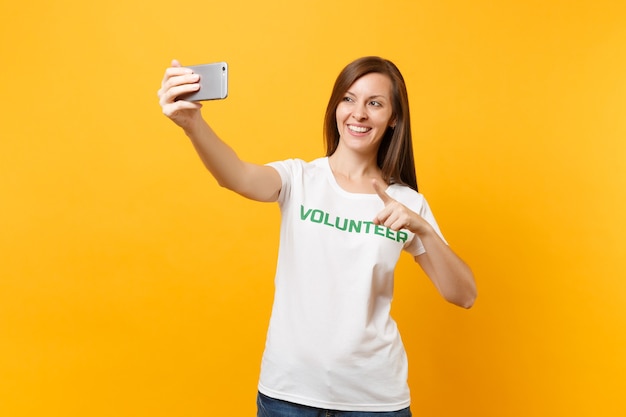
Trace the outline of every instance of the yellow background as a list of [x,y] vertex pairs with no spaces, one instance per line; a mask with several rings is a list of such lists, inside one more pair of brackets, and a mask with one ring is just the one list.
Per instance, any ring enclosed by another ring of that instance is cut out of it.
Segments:
[[333,80],[344,65],[362,55],[379,54],[396,62],[406,78],[410,94],[418,179],[450,244],[475,270],[480,294],[473,310],[465,311],[446,304],[408,256],[402,256],[398,270],[394,311],[409,353],[413,411],[415,416],[626,416],[626,81],[626,4],[619,0],[489,1],[485,0],[355,1],[89,1],[67,0],[20,2],[3,0],[1,7],[0,216],[0,416],[253,416],[260,358],[271,304],[279,219],[277,206],[250,202],[219,188],[202,166],[185,136],[161,114],[156,95],[164,69],[174,57],[189,65],[226,59],[230,65],[230,98],[205,104],[204,115],[243,158],[261,163],[291,157],[310,159],[322,155],[322,118]]

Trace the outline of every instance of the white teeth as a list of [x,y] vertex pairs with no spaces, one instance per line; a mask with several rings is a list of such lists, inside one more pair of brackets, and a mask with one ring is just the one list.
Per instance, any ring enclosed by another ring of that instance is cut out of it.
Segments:
[[366,127],[362,127],[349,125],[348,128],[352,131],[358,133],[364,133],[371,129]]

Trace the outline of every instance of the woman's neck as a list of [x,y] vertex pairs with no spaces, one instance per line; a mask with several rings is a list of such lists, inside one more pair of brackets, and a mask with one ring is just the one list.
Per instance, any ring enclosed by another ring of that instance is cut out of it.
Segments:
[[346,191],[358,193],[375,193],[372,184],[372,179],[382,180],[381,170],[377,165],[375,159],[369,160],[348,155],[336,152],[328,158],[330,167],[337,183]]

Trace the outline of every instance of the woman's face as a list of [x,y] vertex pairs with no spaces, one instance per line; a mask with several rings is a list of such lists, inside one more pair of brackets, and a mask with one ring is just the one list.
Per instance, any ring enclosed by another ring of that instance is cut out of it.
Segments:
[[346,146],[361,153],[376,153],[384,134],[388,127],[394,125],[392,103],[392,84],[388,76],[378,73],[369,73],[356,80],[349,88],[336,110],[337,127],[340,135],[339,147]]

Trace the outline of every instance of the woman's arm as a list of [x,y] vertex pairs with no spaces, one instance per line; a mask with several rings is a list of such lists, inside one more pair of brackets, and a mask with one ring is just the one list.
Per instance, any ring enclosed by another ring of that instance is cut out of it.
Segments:
[[429,230],[416,233],[424,246],[426,252],[415,257],[416,261],[431,280],[442,296],[449,302],[461,307],[468,308],[472,307],[477,295],[477,291],[472,271],[464,261],[454,253],[452,249],[445,243],[432,227],[427,227]]
[[440,293],[447,301],[465,308],[471,308],[477,295],[473,273],[461,258],[456,255],[437,233],[433,227],[422,217],[388,195],[382,185],[374,179],[373,187],[385,205],[384,209],[374,218],[374,223],[383,225],[394,230],[406,229],[417,235],[425,248],[426,252],[414,258],[431,280]]
[[245,197],[259,201],[276,201],[281,188],[281,180],[277,171],[271,167],[242,161],[231,147],[220,139],[202,117],[200,109],[203,106],[199,103],[175,99],[180,95],[195,91],[199,88],[199,77],[189,69],[180,66],[177,61],[173,61],[171,67],[166,70],[158,96],[164,114],[184,130],[185,134],[189,137],[202,161],[221,186],[229,189]]

